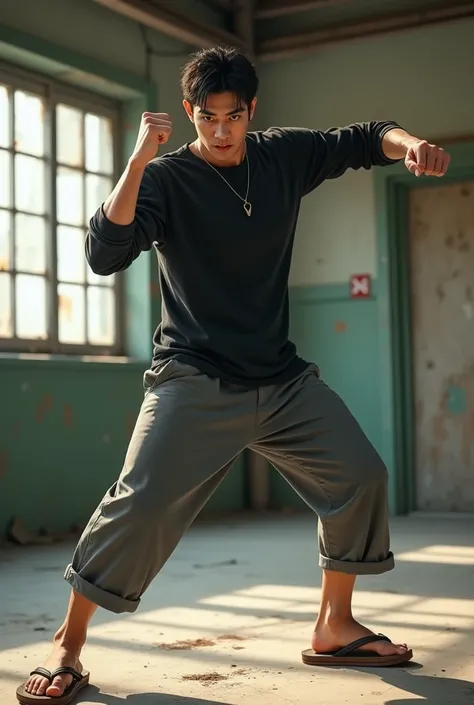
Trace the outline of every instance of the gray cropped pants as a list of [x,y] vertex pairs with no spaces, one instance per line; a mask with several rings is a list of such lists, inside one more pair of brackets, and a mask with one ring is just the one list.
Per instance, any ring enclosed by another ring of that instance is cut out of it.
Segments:
[[158,371],[145,373],[145,395],[120,476],[103,498],[83,532],[64,577],[73,588],[94,603],[114,613],[135,612],[143,594],[175,549],[184,533],[228,472],[240,452],[247,447],[265,456],[319,517],[320,567],[329,570],[352,574],[378,574],[393,569],[394,559],[389,547],[387,496],[387,471],[379,456],[340,397],[321,380],[317,366],[311,365],[298,377],[287,383],[249,389],[211,378],[190,365],[172,359]]

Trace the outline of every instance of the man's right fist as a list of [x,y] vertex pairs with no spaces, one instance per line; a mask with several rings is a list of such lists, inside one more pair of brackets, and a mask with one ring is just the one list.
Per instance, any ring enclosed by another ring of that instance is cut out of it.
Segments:
[[145,112],[142,117],[136,144],[131,158],[135,163],[139,162],[145,165],[155,157],[158,151],[160,144],[165,144],[168,140],[172,131],[172,122],[170,116],[165,113],[155,113]]

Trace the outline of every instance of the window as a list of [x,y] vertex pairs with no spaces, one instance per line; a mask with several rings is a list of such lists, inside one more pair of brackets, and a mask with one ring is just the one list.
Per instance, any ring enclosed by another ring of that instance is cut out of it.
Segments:
[[0,246],[0,350],[64,353],[117,354],[120,350],[120,276],[95,276],[85,260],[84,243],[89,219],[111,191],[115,180],[118,108],[115,102],[15,70],[0,69]]

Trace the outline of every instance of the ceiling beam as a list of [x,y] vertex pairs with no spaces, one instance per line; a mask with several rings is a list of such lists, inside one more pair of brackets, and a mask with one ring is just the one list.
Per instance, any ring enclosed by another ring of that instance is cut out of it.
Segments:
[[195,20],[189,19],[176,11],[170,12],[168,3],[153,0],[153,5],[145,0],[94,0],[99,4],[128,17],[148,27],[189,45],[199,48],[211,47],[221,43],[241,46],[242,42],[237,36],[218,27]]
[[232,12],[234,8],[234,0],[203,0],[209,5],[211,5],[217,8],[225,11]]
[[381,35],[470,17],[474,17],[474,0],[459,2],[455,0],[449,0],[449,2],[435,8],[388,15],[375,18],[308,32],[302,34],[285,36],[272,39],[263,40],[256,49],[259,60],[266,61],[292,58],[311,53],[324,45],[345,42],[365,37]]
[[242,43],[242,47],[249,57],[253,59],[255,52],[255,0],[235,0],[234,15],[234,28],[235,32],[240,38]]
[[354,1],[352,0],[294,0],[292,3],[291,0],[258,0],[255,15],[257,19],[270,19],[297,13],[321,9]]

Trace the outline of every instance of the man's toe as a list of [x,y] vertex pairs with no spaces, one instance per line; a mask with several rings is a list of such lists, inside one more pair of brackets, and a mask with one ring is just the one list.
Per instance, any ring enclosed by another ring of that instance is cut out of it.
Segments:
[[[30,683],[29,688],[29,692],[33,695],[38,695],[44,680],[45,679],[38,678],[40,679],[36,678]],[[46,686],[50,683],[46,682]]]
[[36,693],[35,694],[39,696],[44,696],[49,685],[49,682],[45,680],[46,681],[41,682],[37,687]]
[[64,692],[68,686],[71,681],[71,677],[56,676],[53,681],[51,685],[46,689],[46,695],[50,697],[60,697]]

